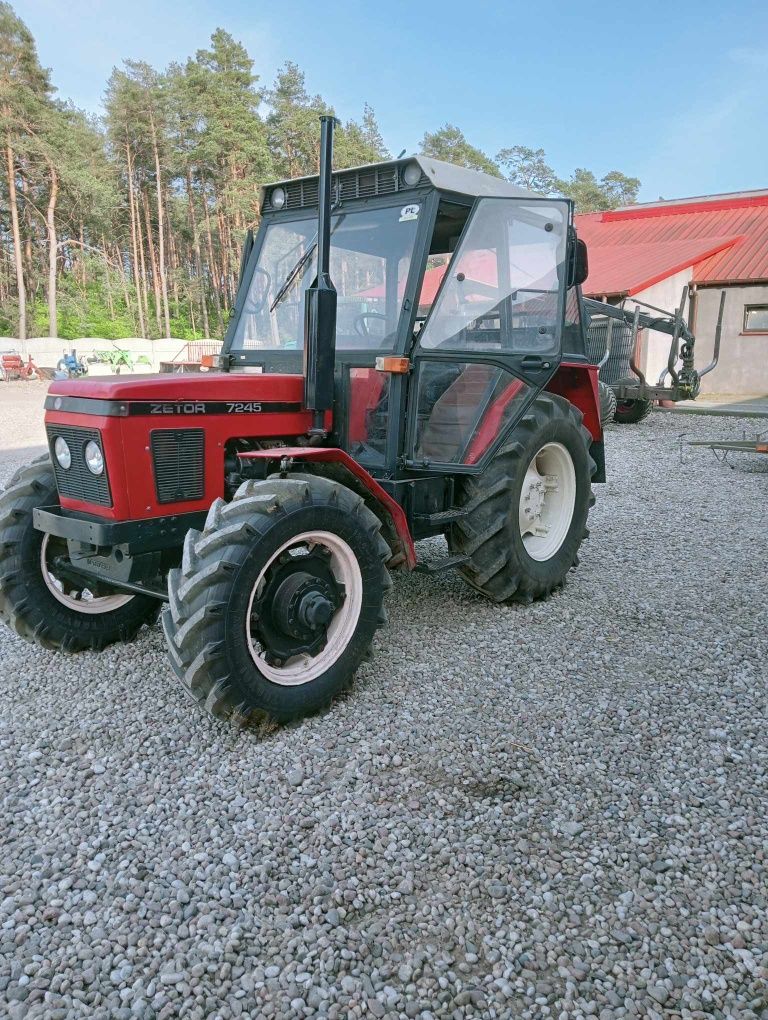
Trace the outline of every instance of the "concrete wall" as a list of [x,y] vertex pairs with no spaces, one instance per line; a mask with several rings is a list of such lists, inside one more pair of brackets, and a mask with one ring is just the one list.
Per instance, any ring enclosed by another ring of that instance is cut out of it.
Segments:
[[[702,393],[713,393],[751,396],[768,394],[768,334],[743,334],[744,306],[750,304],[768,304],[768,285],[727,286],[724,312],[719,365],[702,382]],[[698,289],[696,320],[696,364],[703,368],[711,359],[722,287]]]
[[[24,341],[13,338],[0,337],[0,350],[16,350],[25,357],[30,354],[40,368],[55,368],[64,351],[76,350],[79,356],[90,358],[97,351],[121,349],[130,352],[135,362],[142,356],[148,359],[149,364],[136,364],[134,371],[138,373],[158,372],[162,361],[178,360],[185,357],[187,341],[175,338],[152,340],[141,338],[129,338],[116,341],[99,338],[83,338],[72,340],[41,338],[29,338]],[[90,375],[111,374],[110,366],[102,363],[89,363]],[[206,352],[210,349],[207,345],[220,345],[219,340],[191,341],[192,348],[206,345]]]

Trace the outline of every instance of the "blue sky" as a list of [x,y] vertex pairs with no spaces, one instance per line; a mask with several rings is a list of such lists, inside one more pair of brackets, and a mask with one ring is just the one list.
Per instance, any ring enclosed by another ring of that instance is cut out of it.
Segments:
[[472,142],[492,155],[506,145],[522,144],[544,148],[550,163],[561,176],[582,165],[600,174],[615,168],[642,178],[641,200],[768,187],[768,5],[764,1],[646,0],[632,11],[614,0],[539,3],[390,0],[385,4],[300,0],[259,4],[247,0],[16,0],[15,8],[34,33],[43,63],[50,67],[61,96],[97,113],[106,79],[123,58],[143,59],[161,68],[202,48],[215,27],[223,26],[246,45],[264,82],[287,58],[305,69],[309,91],[321,93],[342,117],[359,116],[366,101],[374,107],[389,149],[415,151],[424,130],[455,122]]

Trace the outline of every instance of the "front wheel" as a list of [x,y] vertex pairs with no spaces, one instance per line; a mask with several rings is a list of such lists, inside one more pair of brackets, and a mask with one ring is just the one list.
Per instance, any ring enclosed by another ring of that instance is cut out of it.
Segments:
[[551,394],[540,394],[482,474],[458,478],[458,501],[466,514],[452,525],[447,536],[451,552],[468,558],[460,571],[469,584],[496,602],[528,602],[544,596],[563,584],[567,574],[577,563],[579,546],[587,534],[586,519],[594,498],[591,492],[591,478],[597,468],[589,453],[591,435],[583,425],[581,412],[564,398]]
[[33,509],[58,504],[58,496],[50,459],[47,455],[16,472],[0,496],[0,617],[21,637],[47,648],[74,651],[103,648],[110,644],[131,639],[143,625],[156,619],[159,608],[158,600],[148,596],[127,594],[93,584],[90,588],[67,570],[69,560],[66,541],[38,531],[33,524]]
[[383,597],[391,582],[384,564],[392,553],[380,534],[381,522],[357,495],[339,484],[318,476],[300,476],[244,483],[229,505],[218,499],[212,506],[203,531],[187,533],[181,569],[169,573],[169,605],[163,610],[163,624],[173,669],[190,696],[218,719],[289,721],[320,710],[349,685],[378,628],[384,621]]

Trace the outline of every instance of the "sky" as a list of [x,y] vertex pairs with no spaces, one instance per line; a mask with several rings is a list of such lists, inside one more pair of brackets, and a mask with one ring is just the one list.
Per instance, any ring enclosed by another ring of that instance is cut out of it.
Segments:
[[360,117],[365,101],[374,108],[386,143],[393,154],[416,151],[424,132],[452,122],[489,155],[515,143],[542,149],[560,177],[585,166],[600,176],[614,168],[641,179],[640,201],[768,187],[768,3],[751,0],[647,0],[630,8],[614,0],[527,2],[392,0],[385,3],[297,0],[262,4],[240,0],[10,0],[36,38],[42,63],[50,68],[60,96],[99,114],[106,79],[125,58],[144,60],[160,69],[205,47],[212,31],[221,26],[246,45],[263,84],[269,84],[284,61],[293,59],[306,73],[308,91],[321,94],[342,118]]

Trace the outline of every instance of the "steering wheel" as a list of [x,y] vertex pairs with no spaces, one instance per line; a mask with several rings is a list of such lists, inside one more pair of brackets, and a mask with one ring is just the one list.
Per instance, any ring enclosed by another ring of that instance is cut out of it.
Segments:
[[354,328],[356,333],[361,336],[367,338],[371,336],[370,332],[366,324],[366,319],[377,319],[387,321],[387,315],[379,312],[363,312],[357,316],[354,322]]
[[[247,314],[257,314],[265,305],[269,297],[272,282],[270,273],[264,268],[259,266],[254,267],[253,275],[248,288],[246,300],[243,311]],[[260,297],[252,298],[253,285],[258,274],[265,278],[265,285]]]

